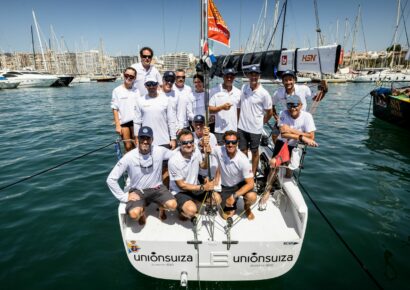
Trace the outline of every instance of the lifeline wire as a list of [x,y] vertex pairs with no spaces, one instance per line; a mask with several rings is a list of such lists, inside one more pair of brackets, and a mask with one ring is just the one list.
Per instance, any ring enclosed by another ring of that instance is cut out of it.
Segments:
[[59,164],[50,168],[46,169],[34,174],[7,185],[0,188],[0,191],[30,179],[35,177],[53,170],[64,165],[79,159],[96,152],[101,150],[107,147],[112,145],[118,141],[114,141],[109,144],[96,149],[76,157]]
[[299,184],[319,213],[336,235],[343,244],[358,263],[360,266],[379,289],[383,289],[383,288],[372,274],[353,250],[343,238],[332,224],[316,203],[312,198],[306,189],[302,184],[298,178],[298,181]]

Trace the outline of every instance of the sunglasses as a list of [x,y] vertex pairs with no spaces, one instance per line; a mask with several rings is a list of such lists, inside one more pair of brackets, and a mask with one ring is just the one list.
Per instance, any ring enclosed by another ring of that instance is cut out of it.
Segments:
[[175,79],[173,78],[164,78],[164,81],[168,83],[174,83],[175,81]]
[[124,78],[127,79],[134,80],[136,77],[132,75],[126,74],[124,74]]
[[225,144],[228,145],[230,144],[235,145],[238,143],[238,140],[225,140]]
[[186,145],[191,144],[191,146],[194,142],[194,140],[189,140],[185,141],[181,141],[181,143],[180,141],[181,145]]
[[150,82],[146,82],[145,85],[145,86],[150,87],[154,87],[158,85],[158,83],[157,82],[149,81]]
[[299,105],[299,103],[287,103],[287,108],[289,109],[293,108],[297,108]]
[[176,79],[185,79],[185,76],[176,76]]
[[152,55],[143,55],[140,57],[145,58],[152,59]]

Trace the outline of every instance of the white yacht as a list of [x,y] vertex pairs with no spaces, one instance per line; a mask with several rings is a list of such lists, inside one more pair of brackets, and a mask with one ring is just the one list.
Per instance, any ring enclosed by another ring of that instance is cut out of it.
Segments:
[[410,82],[410,74],[406,74],[402,72],[389,69],[384,69],[386,70],[378,71],[369,71],[368,74],[358,76],[352,80],[351,81],[356,83],[363,82],[375,82],[379,81],[384,82]]
[[2,74],[2,75],[8,79],[10,80],[19,81],[20,83],[19,87],[23,88],[34,87],[49,87],[55,82],[59,79],[55,76],[54,75],[46,74],[35,71],[8,71]]
[[9,80],[4,77],[0,75],[0,89],[10,89],[17,88],[19,86],[20,82],[15,80]]

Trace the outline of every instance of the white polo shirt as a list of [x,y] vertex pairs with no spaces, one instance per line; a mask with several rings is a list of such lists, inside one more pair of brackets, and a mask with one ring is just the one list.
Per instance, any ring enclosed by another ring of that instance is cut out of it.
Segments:
[[[303,111],[301,109],[299,117],[295,119],[292,118],[288,110],[285,110],[280,113],[278,125],[280,127],[285,124],[304,133],[313,132],[311,131],[316,131],[316,129],[314,121],[312,116],[309,112]],[[288,141],[288,145],[293,146],[297,144],[298,140],[290,139]],[[288,140],[279,135],[279,139],[283,141]]]
[[175,118],[173,112],[171,100],[162,92],[158,92],[157,97],[151,97],[147,95],[140,97],[136,106],[134,124],[134,133],[136,137],[138,135],[138,131],[141,126],[149,126],[153,131],[153,145],[158,145],[169,144],[170,139],[176,139]]
[[199,150],[195,149],[190,159],[187,159],[183,157],[180,151],[180,148],[177,148],[173,156],[169,159],[168,163],[168,167],[170,180],[170,192],[174,195],[182,191],[181,190],[176,183],[177,180],[184,180],[186,183],[195,185],[198,184],[198,178],[199,166],[202,161],[202,156]]
[[148,75],[149,75],[155,78],[159,84],[160,85],[162,85],[162,78],[159,72],[155,67],[154,65],[150,65],[149,69],[145,69],[142,64],[143,63],[136,63],[132,65],[131,65],[137,72],[137,77],[135,81],[134,82],[133,87],[136,87],[139,91],[141,95],[144,95],[148,93],[147,89],[145,87],[145,80]]
[[205,116],[205,93],[203,92],[199,93],[194,91],[192,93],[192,99],[193,115],[200,115]]
[[242,88],[239,107],[240,107],[240,116],[238,126],[238,128],[246,132],[256,134],[262,134],[264,116],[266,112],[264,111],[272,109],[272,102],[271,97],[267,90],[263,88],[262,84],[259,84],[258,88],[254,90],[251,89],[249,84],[245,84]]
[[162,146],[151,146],[151,154],[140,154],[138,147],[130,151],[121,158],[110,173],[106,181],[112,193],[120,202],[128,202],[128,192],[124,192],[120,187],[117,180],[120,179],[124,172],[127,172],[130,179],[130,188],[135,188],[141,190],[149,188],[154,188],[162,184],[162,168],[163,160],[168,160],[174,152]]
[[128,89],[123,85],[121,85],[112,90],[111,108],[118,111],[119,118],[120,124],[124,124],[133,120],[135,113],[135,109],[137,102],[137,100],[140,96],[139,91],[135,88]]
[[217,146],[213,148],[212,155],[216,157],[218,161],[221,173],[221,184],[224,186],[233,186],[243,181],[247,178],[252,178],[253,174],[251,162],[245,154],[238,150],[235,155],[232,159],[227,154],[225,146]]
[[[295,91],[290,95],[296,95],[300,97],[302,104],[302,110],[306,111],[307,105],[307,99],[312,97],[312,93],[309,87],[305,85],[301,85],[295,84],[294,87],[295,87]],[[279,87],[274,93],[272,97],[272,104],[273,106],[277,106],[278,104],[282,104],[282,110],[286,110],[287,101],[287,97],[291,96],[286,93],[285,87]]]
[[178,99],[177,108],[177,129],[180,129],[185,128],[189,126],[189,120],[192,120],[194,116],[193,111],[193,106],[192,102],[193,98],[192,93],[192,88],[185,84],[183,88],[178,88],[174,83],[173,88]]
[[237,122],[238,124],[237,115],[237,109],[240,101],[241,91],[237,88],[233,86],[231,91],[229,92],[223,88],[221,83],[219,85],[213,88],[210,93],[211,97],[209,103],[210,106],[218,106],[222,105],[226,103],[231,103],[232,105],[229,110],[221,110],[215,114],[215,133],[223,133],[229,130],[237,131]]
[[171,91],[167,92],[163,92],[169,99],[171,103],[174,117],[175,121],[175,128],[176,130],[177,122],[177,111],[178,97],[176,95],[174,90],[172,89]]

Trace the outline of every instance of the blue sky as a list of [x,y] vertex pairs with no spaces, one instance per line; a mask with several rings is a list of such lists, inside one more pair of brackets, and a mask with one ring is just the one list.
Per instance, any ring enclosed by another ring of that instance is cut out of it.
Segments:
[[[199,48],[199,0],[152,0],[148,1],[134,0],[123,1],[93,0],[53,0],[3,0],[0,7],[0,52],[31,51],[30,25],[33,25],[31,10],[34,9],[43,34],[48,38],[50,34],[50,24],[59,38],[63,36],[70,51],[99,48],[99,38],[103,39],[105,51],[111,55],[135,55],[139,47],[147,45],[152,47],[156,54],[183,51],[198,54]],[[345,50],[350,50],[352,46],[352,31],[359,4],[361,5],[363,27],[365,38],[360,27],[356,40],[356,50],[364,50],[365,41],[369,51],[382,50],[391,44],[393,36],[396,18],[397,0],[317,0],[320,25],[326,41],[334,43],[338,40],[342,44],[346,17],[349,21],[350,42],[346,43]],[[253,24],[257,24],[264,0],[213,0],[227,23],[231,32],[231,49],[237,49],[247,41]],[[316,45],[315,18],[313,0],[289,0],[284,42],[287,47],[307,47]],[[401,22],[398,36],[400,44],[407,46],[402,22]],[[408,31],[410,31],[410,3],[406,6],[405,17]],[[216,44],[214,48],[216,55],[229,52],[225,47]],[[335,35],[337,19],[339,20],[339,36]],[[269,5],[273,6],[274,0],[269,0]],[[408,0],[402,0],[403,7]]]

